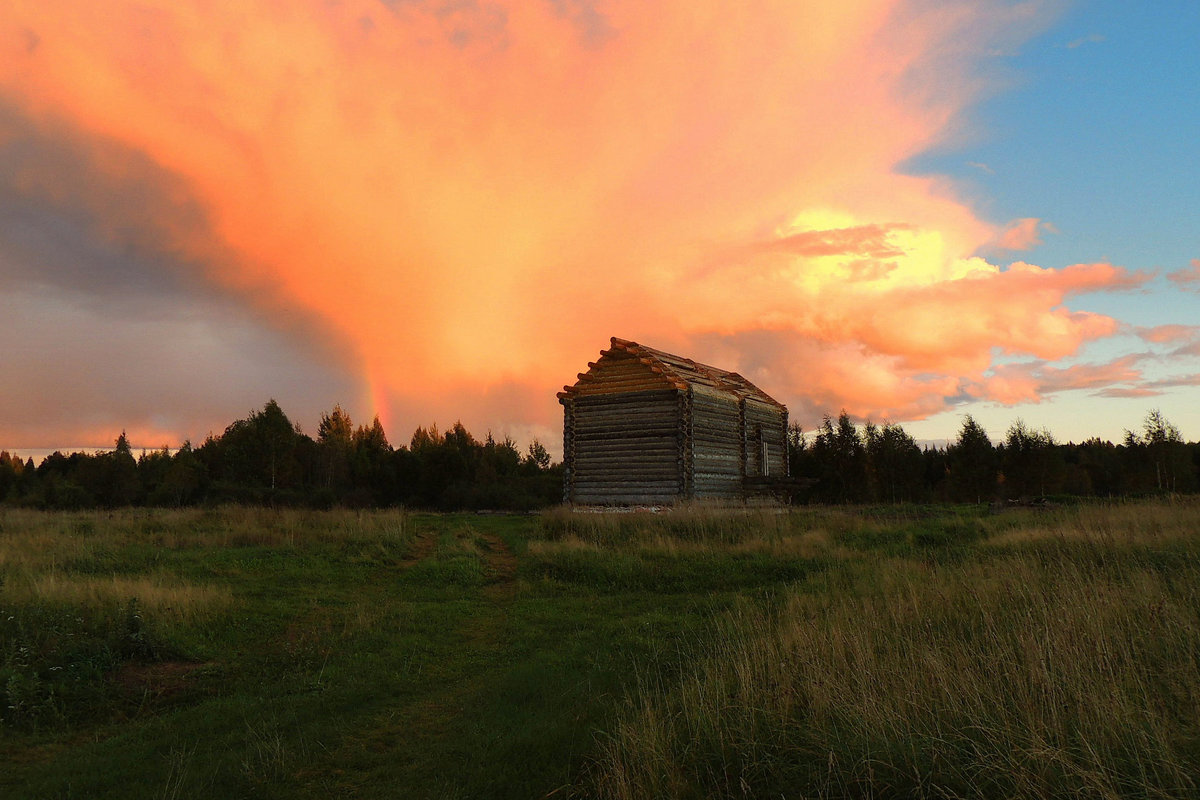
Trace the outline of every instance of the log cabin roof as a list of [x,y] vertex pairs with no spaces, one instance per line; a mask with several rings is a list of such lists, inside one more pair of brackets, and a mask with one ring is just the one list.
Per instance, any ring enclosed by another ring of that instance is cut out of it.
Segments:
[[783,409],[783,405],[768,395],[746,378],[737,373],[710,366],[631,341],[612,337],[610,348],[601,352],[601,361],[589,363],[589,371],[578,375],[579,380],[573,385],[567,386],[557,395],[561,402],[586,392],[589,383],[593,381],[596,368],[604,364],[606,360],[624,360],[635,359],[649,368],[651,372],[661,377],[661,384],[685,391],[691,385],[706,386],[734,396],[739,400],[749,398]]

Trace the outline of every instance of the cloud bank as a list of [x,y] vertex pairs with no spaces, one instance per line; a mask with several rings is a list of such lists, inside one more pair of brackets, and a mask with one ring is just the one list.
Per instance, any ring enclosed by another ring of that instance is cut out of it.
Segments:
[[[789,404],[802,422],[842,407],[858,415],[916,420],[972,398],[1014,403],[1077,387],[1131,380],[1132,365],[1019,374],[996,363],[998,355],[1053,362],[1120,331],[1118,320],[1067,306],[1081,292],[1130,290],[1149,278],[1103,262],[1052,269],[986,261],[979,253],[1034,247],[1047,223],[1031,218],[1000,227],[981,219],[941,180],[902,174],[896,165],[950,138],[964,110],[994,86],[987,59],[1046,27],[1051,12],[1038,2],[935,4],[879,0],[826,4],[633,3],[616,0],[202,3],[197,0],[9,5],[0,10],[0,127],[1,285],[9,298],[45,295],[36,316],[85,346],[53,376],[34,355],[0,357],[47,392],[127,351],[157,372],[164,348],[194,341],[199,375],[229,373],[198,391],[209,408],[261,403],[266,373],[244,365],[271,362],[285,408],[287,385],[319,410],[354,393],[392,429],[457,416],[474,429],[551,429],[558,415],[554,394],[615,334],[738,370]],[[173,394],[138,381],[77,398],[77,409],[109,405],[150,425],[154,407],[179,415],[160,429],[185,430],[202,413]],[[232,302],[268,328],[242,331],[238,347],[221,344],[220,304]],[[128,327],[82,304],[112,309],[132,295],[139,300]],[[204,330],[182,331],[197,309],[208,309]],[[21,416],[21,431],[62,423]],[[88,349],[112,333],[113,352]]]

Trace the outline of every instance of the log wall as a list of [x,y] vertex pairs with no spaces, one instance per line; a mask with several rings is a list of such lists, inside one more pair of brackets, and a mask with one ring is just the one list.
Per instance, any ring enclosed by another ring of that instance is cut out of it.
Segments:
[[691,498],[738,500],[745,496],[747,480],[787,476],[786,447],[787,411],[765,397],[761,400],[751,394],[760,391],[735,373],[726,373],[613,338],[613,347],[558,396],[564,407],[564,501],[590,505],[641,504],[668,504]]
[[737,398],[728,393],[695,384],[691,389],[690,453],[693,473],[691,496],[695,498],[734,499],[740,497],[741,489],[743,448],[739,432],[741,413]]
[[564,454],[565,476],[565,500],[577,504],[666,504],[676,502],[684,491],[684,465],[679,392],[673,388],[621,393],[604,392],[579,396],[565,402]]
[[768,476],[782,477],[788,474],[786,438],[787,430],[787,411],[780,408],[748,398],[742,401],[743,408],[746,475],[751,477]]

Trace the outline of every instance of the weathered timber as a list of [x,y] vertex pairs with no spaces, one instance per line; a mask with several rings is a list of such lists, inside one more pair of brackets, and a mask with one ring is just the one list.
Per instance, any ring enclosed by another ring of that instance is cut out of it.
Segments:
[[627,419],[633,416],[642,417],[676,418],[674,403],[654,402],[656,403],[642,405],[591,407],[586,406],[577,410],[581,412],[577,421],[586,422]]
[[697,468],[703,467],[707,469],[726,468],[730,465],[738,462],[738,455],[735,453],[726,454],[700,453],[695,453],[695,463]]
[[591,492],[581,491],[576,502],[581,505],[632,506],[638,505],[645,506],[655,506],[670,505],[678,499],[675,491],[667,491],[655,493],[643,493],[621,490],[613,492]]
[[628,438],[610,434],[592,434],[577,437],[583,449],[579,455],[592,452],[640,452],[647,451],[656,452],[662,450],[678,448],[678,438],[675,433],[650,437]]
[[618,429],[630,426],[631,421],[637,420],[636,428],[647,422],[655,421],[677,423],[679,417],[668,409],[657,407],[651,409],[639,410],[618,407],[610,409],[586,409],[577,416],[576,424],[582,424],[591,427],[609,426]]
[[608,431],[635,430],[653,430],[665,433],[677,427],[677,420],[668,415],[658,414],[638,414],[634,415],[603,417],[593,417],[583,416],[576,421],[576,430],[599,433]]
[[581,470],[586,467],[596,471],[609,471],[618,473],[633,472],[668,472],[672,474],[677,474],[681,462],[673,455],[659,459],[640,459],[628,456],[594,457],[581,456],[577,462],[577,467]]
[[657,400],[668,402],[672,401],[679,392],[673,388],[663,389],[659,388],[635,392],[631,392],[616,396],[610,395],[596,395],[580,394],[574,396],[576,403],[581,407],[612,405],[638,405],[653,402]]
[[729,447],[740,448],[741,444],[741,438],[735,435],[731,435],[726,432],[717,431],[710,429],[696,429],[693,435],[693,441],[700,447],[709,447],[718,448]]
[[743,493],[743,480],[749,473],[782,474],[786,469],[786,409],[742,376],[614,337],[611,344],[576,382],[558,394],[564,409],[564,497],[568,502],[618,504],[672,502],[694,496],[737,500]]
[[579,481],[577,485],[577,491],[585,492],[617,494],[623,492],[634,494],[642,494],[654,492],[669,493],[678,492],[680,485],[678,481]]
[[594,420],[586,423],[578,422],[575,431],[582,438],[587,438],[594,441],[600,441],[611,434],[629,433],[629,439],[638,439],[661,438],[673,440],[679,434],[675,425],[659,421],[638,426],[612,425],[597,424]]
[[613,449],[593,450],[589,448],[582,452],[577,454],[577,458],[595,460],[599,459],[617,461],[635,461],[649,463],[682,463],[682,459],[677,450],[661,448],[651,451],[632,449]]

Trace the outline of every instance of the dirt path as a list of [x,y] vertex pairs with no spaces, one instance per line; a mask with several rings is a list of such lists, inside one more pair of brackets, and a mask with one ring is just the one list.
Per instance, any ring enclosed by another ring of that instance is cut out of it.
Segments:
[[490,575],[489,581],[484,588],[484,594],[494,600],[510,599],[515,593],[516,588],[515,579],[517,568],[517,558],[500,537],[491,533],[479,533],[485,547],[485,557]]
[[436,548],[437,538],[436,534],[430,531],[426,531],[416,535],[409,553],[401,562],[402,566],[409,567],[431,556]]

